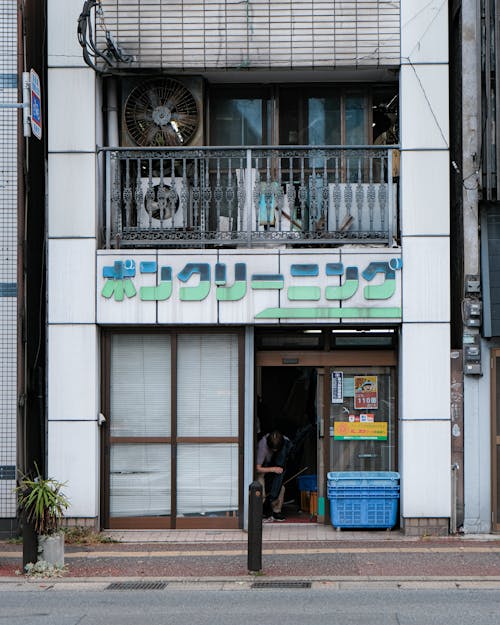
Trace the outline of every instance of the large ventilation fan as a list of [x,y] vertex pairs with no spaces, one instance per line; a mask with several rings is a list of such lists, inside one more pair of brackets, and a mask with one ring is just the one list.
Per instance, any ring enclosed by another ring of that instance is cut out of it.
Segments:
[[124,120],[127,132],[136,145],[143,146],[181,146],[189,144],[197,132],[200,121],[200,112],[196,99],[189,89],[182,83],[172,78],[158,78],[145,81],[133,88],[125,102],[124,113]]

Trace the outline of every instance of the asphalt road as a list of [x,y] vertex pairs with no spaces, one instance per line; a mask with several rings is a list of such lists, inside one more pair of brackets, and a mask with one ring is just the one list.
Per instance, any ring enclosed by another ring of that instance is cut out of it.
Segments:
[[425,585],[408,588],[389,587],[358,584],[356,588],[344,589],[330,585],[290,589],[257,589],[248,587],[242,590],[235,587],[204,589],[194,584],[183,589],[172,585],[156,590],[108,590],[106,584],[99,589],[86,589],[83,584],[69,589],[47,583],[32,589],[23,585],[21,589],[13,590],[3,588],[0,593],[0,625],[248,625],[277,623],[287,625],[451,625],[495,625],[500,620],[500,589],[496,588],[442,588]]

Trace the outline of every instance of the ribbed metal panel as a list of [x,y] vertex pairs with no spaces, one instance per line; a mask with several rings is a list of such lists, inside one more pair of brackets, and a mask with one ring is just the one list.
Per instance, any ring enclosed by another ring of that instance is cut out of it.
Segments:
[[392,66],[399,64],[400,48],[400,2],[381,0],[276,0],[212,0],[163,2],[159,0],[102,0],[103,14],[97,29],[98,49],[105,49],[104,33],[107,29],[125,52],[135,57],[132,63],[123,67],[167,69],[171,70],[250,69],[283,68],[294,69],[305,68],[322,69],[335,67]]

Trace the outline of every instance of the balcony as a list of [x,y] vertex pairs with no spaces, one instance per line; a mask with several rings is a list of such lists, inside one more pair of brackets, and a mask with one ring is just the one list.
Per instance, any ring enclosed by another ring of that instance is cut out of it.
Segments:
[[103,242],[106,249],[129,248],[198,248],[284,246],[291,247],[327,247],[345,244],[392,244],[397,237],[397,174],[395,146],[338,147],[334,146],[308,147],[287,147],[225,148],[213,147],[179,148],[106,148],[101,150],[105,161],[104,233]]

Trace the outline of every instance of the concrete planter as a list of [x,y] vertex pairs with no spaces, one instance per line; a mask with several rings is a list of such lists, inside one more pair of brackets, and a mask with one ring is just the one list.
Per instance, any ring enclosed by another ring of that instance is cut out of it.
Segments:
[[60,567],[64,566],[64,532],[48,535],[38,535],[38,559],[43,560],[54,566],[58,566]]

